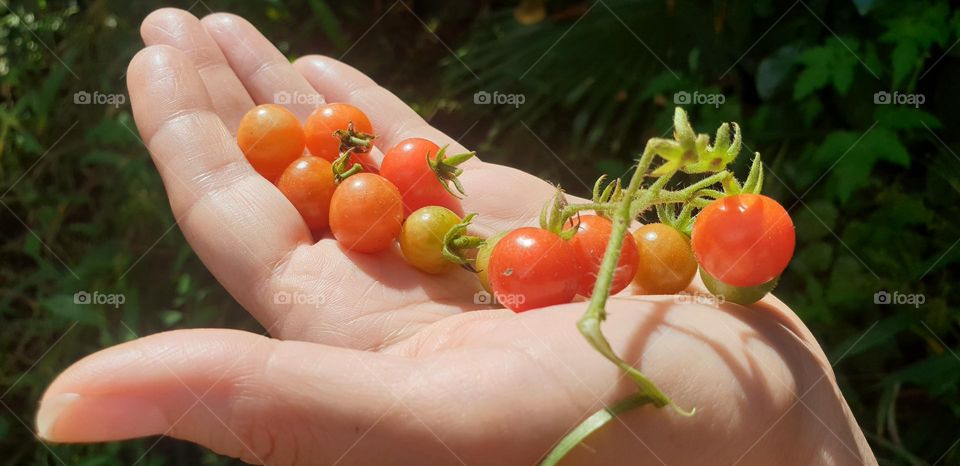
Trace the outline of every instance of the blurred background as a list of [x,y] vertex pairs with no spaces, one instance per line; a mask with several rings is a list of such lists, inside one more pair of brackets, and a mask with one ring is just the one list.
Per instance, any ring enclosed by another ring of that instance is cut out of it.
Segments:
[[[721,121],[740,121],[748,150],[761,152],[767,165],[765,191],[788,207],[797,226],[798,250],[776,293],[811,327],[834,364],[838,382],[882,465],[960,465],[960,315],[957,311],[960,270],[960,100],[955,86],[960,77],[960,11],[946,1],[822,0],[776,1],[591,0],[431,1],[292,1],[190,0],[170,3],[202,16],[221,9],[245,16],[292,59],[311,52],[340,57],[404,99],[435,126],[479,152],[484,159],[523,168],[582,196],[598,174],[623,175],[648,138],[668,134],[673,105],[684,105],[698,130],[711,133]],[[226,464],[231,462],[187,443],[159,438],[92,446],[44,446],[31,433],[38,397],[56,374],[83,355],[138,336],[181,327],[235,327],[262,331],[203,268],[174,223],[160,180],[132,122],[124,78],[127,62],[140,47],[139,22],[161,4],[147,1],[0,1],[0,411],[0,464]],[[85,289],[124,296],[124,303],[75,304],[74,294]],[[743,176],[749,156],[742,154],[736,170]]]

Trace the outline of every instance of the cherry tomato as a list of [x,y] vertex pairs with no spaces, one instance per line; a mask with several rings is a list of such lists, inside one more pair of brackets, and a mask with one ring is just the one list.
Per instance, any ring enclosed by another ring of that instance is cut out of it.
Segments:
[[503,305],[517,312],[552,305],[568,303],[576,296],[581,274],[578,264],[576,252],[569,242],[562,239],[559,235],[540,228],[524,227],[510,232],[501,239],[494,248],[488,264],[489,277],[495,298]]
[[[331,103],[318,106],[308,118],[304,126],[307,147],[312,155],[323,158],[331,162],[337,159],[340,154],[339,150],[340,140],[332,134],[338,130],[346,130],[351,122],[357,132],[373,134],[373,128],[367,116],[360,109],[345,103]],[[363,167],[365,171],[376,173],[376,166],[369,152],[365,153],[354,153],[351,157],[351,161],[359,162]]]
[[366,253],[377,252],[388,248],[400,233],[403,216],[403,209],[400,194],[396,187],[383,177],[375,174],[362,172],[351,176],[342,181],[333,194],[330,206],[330,228],[338,242],[348,250]]
[[685,289],[691,282],[697,271],[697,263],[691,250],[690,242],[684,234],[672,227],[661,223],[643,225],[632,234],[639,252],[639,263],[634,280],[644,294],[675,294]]
[[490,257],[496,245],[509,231],[503,231],[486,239],[483,245],[478,248],[475,258],[475,267],[477,270],[477,275],[483,287],[488,293],[492,293],[492,289],[490,283],[488,271]]
[[779,276],[763,284],[747,287],[738,287],[721,282],[713,277],[705,270],[701,266],[700,271],[701,279],[710,293],[717,297],[719,301],[727,301],[743,305],[750,305],[760,300],[776,286],[779,278]]
[[281,175],[277,183],[278,188],[297,209],[310,229],[314,231],[321,231],[329,225],[329,211],[331,198],[336,187],[333,174],[331,163],[323,159],[309,155],[305,155],[293,162]]
[[303,154],[305,137],[302,127],[294,114],[282,106],[273,104],[265,104],[256,107],[247,112],[241,120],[237,136],[238,145],[247,159],[256,171],[273,183],[280,175],[292,162]]
[[443,240],[449,230],[463,220],[447,208],[436,206],[428,206],[419,209],[411,214],[404,222],[399,237],[400,248],[406,261],[416,268],[427,273],[436,274],[447,272],[457,265],[445,258],[442,252],[444,245]]
[[459,200],[449,193],[428,164],[426,159],[428,152],[431,159],[435,159],[440,147],[432,142],[419,138],[410,138],[400,142],[386,153],[379,172],[396,185],[402,194],[405,213],[408,214],[424,206],[433,205],[446,207],[459,215],[464,214]]
[[[588,297],[592,295],[598,272],[606,250],[613,228],[613,223],[606,218],[595,215],[580,215],[578,231],[570,241],[576,253],[577,260],[581,273],[578,294]],[[611,288],[611,294],[617,293],[624,289],[632,280],[637,269],[638,261],[636,244],[629,238],[624,239],[619,261],[613,277]],[[574,226],[578,220],[572,217],[570,227]]]
[[793,254],[795,245],[795,234],[793,222],[784,208],[772,198],[758,194],[742,194],[721,198],[712,202],[697,215],[692,234],[692,247],[698,263],[716,279],[728,284],[742,287],[758,285],[768,282],[781,274],[788,264]]

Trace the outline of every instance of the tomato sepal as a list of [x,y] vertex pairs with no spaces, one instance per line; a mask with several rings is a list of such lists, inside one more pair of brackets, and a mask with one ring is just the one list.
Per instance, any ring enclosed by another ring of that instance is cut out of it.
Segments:
[[442,253],[445,258],[450,261],[473,273],[479,272],[474,265],[465,254],[466,251],[481,247],[485,242],[484,238],[465,234],[472,221],[478,214],[473,213],[464,217],[462,221],[448,230],[443,239],[443,246]]
[[366,133],[356,130],[353,121],[349,121],[347,129],[339,129],[331,133],[340,141],[340,145],[339,149],[341,153],[348,149],[352,149],[357,153],[366,153],[372,148],[372,144],[376,136],[372,134]]
[[[428,165],[437,177],[443,187],[453,196],[458,199],[462,199],[466,194],[459,178],[463,171],[458,166],[476,155],[476,152],[467,152],[450,156],[446,156],[446,151],[449,146],[445,144],[437,153],[435,157],[431,158],[429,151],[426,154],[426,160]],[[454,185],[455,190],[450,188],[450,182]]]
[[699,269],[701,279],[709,292],[716,297],[726,302],[731,302],[742,305],[750,305],[755,303],[760,300],[775,288],[779,281],[780,275],[767,282],[759,285],[743,287],[736,286],[725,283],[713,277],[701,266]]
[[332,169],[334,174],[335,182],[338,184],[347,178],[355,174],[362,172],[363,168],[361,164],[356,162],[348,168],[347,167],[350,160],[350,155],[354,152],[355,148],[351,147],[344,150],[336,160],[332,163]]

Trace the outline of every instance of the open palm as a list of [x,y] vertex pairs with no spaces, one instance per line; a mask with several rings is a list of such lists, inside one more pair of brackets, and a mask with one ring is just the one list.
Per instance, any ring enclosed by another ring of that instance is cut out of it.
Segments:
[[[371,256],[344,252],[331,237],[315,242],[300,217],[280,192],[248,165],[233,138],[242,114],[257,104],[274,102],[279,92],[295,97],[289,108],[303,120],[320,97],[357,106],[371,118],[377,136],[375,155],[408,137],[425,137],[456,152],[464,150],[455,140],[433,128],[395,96],[358,71],[332,58],[308,55],[291,65],[253,26],[237,16],[216,13],[200,21],[185,11],[166,9],[152,13],[140,28],[147,47],[131,60],[127,79],[137,126],[161,174],[180,227],[198,255],[227,290],[264,325],[275,339],[238,331],[208,329],[182,330],[147,337],[93,354],[65,371],[45,393],[38,418],[40,436],[56,442],[103,441],[164,434],[197,442],[222,453],[260,464],[388,463],[468,463],[533,464],[572,427],[595,410],[633,392],[631,384],[578,336],[575,323],[585,306],[577,302],[518,315],[474,303],[477,280],[464,270],[438,277],[421,274],[405,264],[396,249]],[[795,315],[772,297],[752,308],[683,304],[671,297],[619,297],[610,301],[607,333],[616,351],[644,371],[682,406],[700,410],[691,419],[650,407],[635,410],[590,438],[590,446],[574,451],[570,461],[639,464],[781,464],[857,464],[875,462],[837,389],[828,360]],[[488,233],[535,223],[540,207],[554,190],[548,183],[515,169],[471,159],[464,167],[465,211],[478,213],[477,228]]]

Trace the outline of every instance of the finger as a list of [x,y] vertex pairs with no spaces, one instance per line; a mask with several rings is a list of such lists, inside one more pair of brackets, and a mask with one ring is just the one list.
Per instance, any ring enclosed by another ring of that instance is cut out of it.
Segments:
[[140,133],[156,164],[164,182],[173,212],[184,234],[203,262],[237,300],[264,323],[270,317],[259,311],[271,307],[269,292],[262,285],[292,249],[310,241],[310,233],[295,209],[272,184],[257,174],[244,158],[229,132],[215,112],[200,77],[184,52],[168,46],[150,46],[138,53],[129,64],[127,79],[134,116]]
[[225,13],[215,13],[201,19],[202,24],[219,47],[231,67],[256,103],[283,103],[277,96],[281,92],[292,99],[284,105],[295,113],[301,121],[305,120],[322,99],[302,76],[296,72],[285,56],[251,24],[241,17]]
[[[352,67],[332,58],[318,55],[309,55],[296,60],[293,66],[316,90],[332,102],[346,102],[361,109],[369,116],[377,134],[375,144],[384,152],[405,138],[416,137],[428,139],[441,146],[450,145],[449,154],[466,152],[466,149],[455,140],[430,125],[399,98],[392,93],[377,84],[369,77]],[[466,164],[477,163],[474,159]]]
[[198,443],[220,453],[258,464],[291,464],[295,458],[314,464],[332,464],[356,439],[358,426],[365,429],[379,421],[380,428],[389,428],[400,418],[391,389],[407,378],[410,363],[405,359],[307,343],[274,340],[247,332],[213,329],[196,329],[163,333],[128,342],[94,354],[69,367],[54,381],[43,396],[37,415],[38,436],[53,442],[105,442],[154,435],[166,435]]
[[153,12],[145,18],[141,25],[140,33],[146,45],[168,45],[181,50],[191,61],[202,79],[215,111],[234,135],[244,114],[255,105],[253,100],[228,63],[220,49],[201,24],[197,18],[188,12],[174,8],[163,8]]

